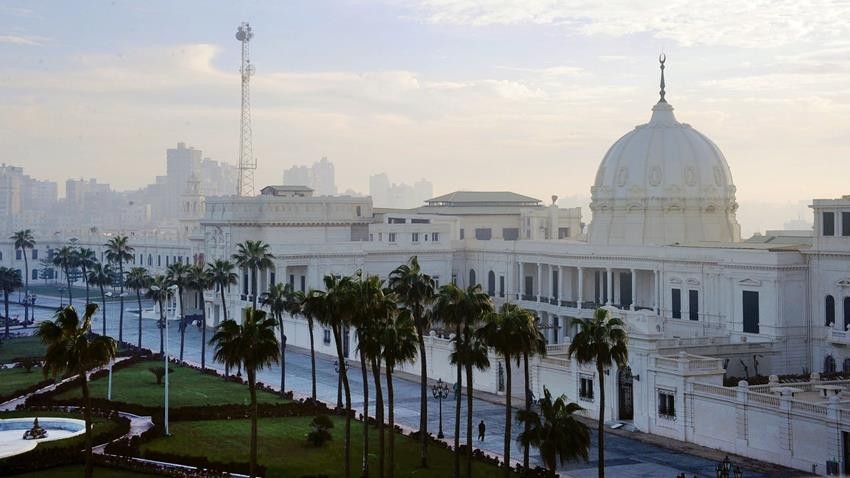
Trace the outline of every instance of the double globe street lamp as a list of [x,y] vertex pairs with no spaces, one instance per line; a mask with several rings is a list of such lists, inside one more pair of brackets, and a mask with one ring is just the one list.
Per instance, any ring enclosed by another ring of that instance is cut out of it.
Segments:
[[743,474],[741,468],[737,465],[733,465],[730,461],[728,455],[720,462],[716,466],[716,478],[742,478]]
[[451,391],[449,385],[440,379],[432,385],[431,389],[433,397],[439,401],[439,429],[437,437],[439,439],[444,439],[443,429],[442,406],[442,401],[447,398],[448,398]]

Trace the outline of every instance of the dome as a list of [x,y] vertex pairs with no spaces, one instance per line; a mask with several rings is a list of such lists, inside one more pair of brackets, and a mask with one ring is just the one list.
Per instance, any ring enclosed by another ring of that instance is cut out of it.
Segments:
[[625,134],[611,146],[600,165],[591,191],[593,216],[588,233],[588,242],[600,244],[662,244],[704,242],[736,242],[740,240],[740,229],[735,216],[737,205],[731,171],[723,154],[713,141],[687,124],[678,122],[671,107],[664,98],[663,62],[661,100],[653,107],[650,121]]

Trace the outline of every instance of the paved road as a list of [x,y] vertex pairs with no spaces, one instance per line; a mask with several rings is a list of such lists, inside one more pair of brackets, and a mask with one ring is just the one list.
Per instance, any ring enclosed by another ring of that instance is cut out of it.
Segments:
[[[608,434],[606,438],[606,469],[611,476],[626,477],[671,478],[684,471],[688,477],[715,477],[715,462],[699,457],[649,444],[634,439]],[[473,405],[474,425],[473,434],[477,435],[477,423],[483,419],[487,428],[485,440],[480,443],[475,436],[475,445],[489,453],[500,455],[503,451],[504,423],[504,406],[476,398]],[[398,424],[416,430],[419,423],[419,383],[398,378],[394,380],[395,398],[395,416]],[[291,346],[287,352],[287,388],[301,395],[308,395],[311,389],[309,353]],[[319,399],[331,404],[337,403],[337,375],[334,371],[334,357],[319,355],[317,359],[317,394]],[[566,464],[560,468],[561,474],[579,478],[596,477],[596,441],[594,433],[588,462]],[[200,363],[201,330],[193,326],[186,330],[184,360]],[[142,346],[159,351],[159,333],[154,320],[143,320]],[[359,367],[349,370],[353,405],[358,411],[362,409],[363,398],[361,376]],[[443,402],[443,423],[446,439],[453,440],[455,402],[451,398]],[[136,344],[137,336],[137,316],[125,312],[124,340]],[[107,333],[117,337],[119,304],[107,303]],[[429,431],[436,433],[439,423],[437,402],[429,396]],[[280,368],[275,366],[260,373],[259,378],[264,382],[275,386],[279,385]],[[169,323],[169,348],[171,356],[176,356],[179,349],[179,331]],[[461,443],[465,440],[464,430],[466,401],[464,396],[462,405]],[[224,369],[213,362],[211,347],[207,347],[207,366]],[[51,311],[47,309],[37,309],[36,319],[50,318]],[[514,440],[512,452],[512,459],[521,459],[521,449]],[[102,326],[101,317],[99,313],[93,324],[94,331],[99,332]],[[58,305],[58,300],[41,296],[41,303]],[[747,478],[759,478],[766,476],[747,469]],[[374,415],[374,390],[370,390],[370,413]],[[539,457],[532,451],[532,462],[540,463]],[[23,312],[10,306],[10,315]],[[515,424],[513,434],[518,434],[518,428]],[[134,301],[125,307],[134,307]],[[172,381],[172,386],[180,386]]]

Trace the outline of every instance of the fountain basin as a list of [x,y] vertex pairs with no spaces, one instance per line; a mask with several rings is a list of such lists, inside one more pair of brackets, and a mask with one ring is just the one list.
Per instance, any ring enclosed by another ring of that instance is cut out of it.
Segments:
[[24,440],[22,437],[24,432],[32,428],[35,416],[18,418],[0,419],[0,459],[32,450],[41,442],[65,439],[85,433],[85,421],[77,419],[56,417],[39,417],[39,425],[47,431],[47,437],[40,439]]

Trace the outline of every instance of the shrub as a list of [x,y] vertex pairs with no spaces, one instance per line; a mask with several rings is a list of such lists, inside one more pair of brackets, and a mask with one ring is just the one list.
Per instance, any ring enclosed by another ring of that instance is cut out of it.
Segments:
[[307,435],[307,440],[313,447],[321,447],[331,439],[331,435],[329,431],[334,426],[333,423],[327,415],[319,415],[314,417],[310,424],[311,430]]
[[[165,374],[165,367],[160,366],[158,367],[152,367],[148,370],[156,377],[157,385],[162,385],[162,381]],[[173,373],[173,370],[170,366],[168,369],[168,373]]]

